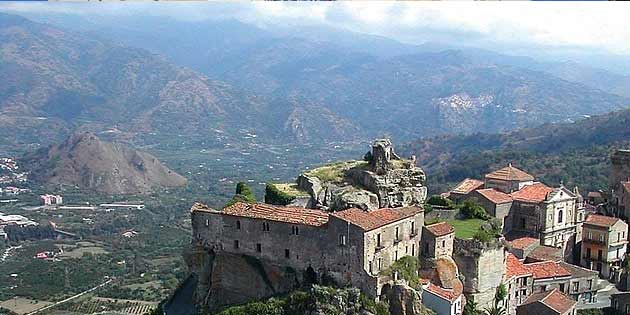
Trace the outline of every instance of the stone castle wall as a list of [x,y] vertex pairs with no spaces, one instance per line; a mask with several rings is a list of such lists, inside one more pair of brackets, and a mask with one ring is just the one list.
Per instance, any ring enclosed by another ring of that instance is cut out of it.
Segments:
[[490,307],[493,303],[496,290],[502,282],[505,272],[506,250],[502,240],[498,240],[488,244],[486,244],[473,240],[467,240],[455,239],[453,258],[456,263],[463,278],[464,292],[468,297],[473,299],[478,304],[480,308]]

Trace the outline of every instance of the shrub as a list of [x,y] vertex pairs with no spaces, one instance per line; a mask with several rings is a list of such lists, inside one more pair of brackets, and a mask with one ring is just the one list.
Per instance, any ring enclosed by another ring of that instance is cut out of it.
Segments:
[[489,220],[490,216],[482,206],[478,202],[476,198],[472,198],[466,200],[461,204],[459,209],[461,214],[468,218],[477,218],[485,220]]
[[371,151],[369,151],[364,155],[363,159],[364,161],[371,162],[373,160],[373,156]]
[[415,257],[411,256],[406,256],[401,258],[395,262],[388,268],[382,271],[381,274],[392,274],[395,272],[397,272],[399,276],[407,281],[410,285],[416,289],[420,287],[420,283],[418,274],[418,270],[420,266],[419,260]]
[[234,197],[227,203],[225,207],[231,206],[237,202],[254,203],[257,201],[255,196],[252,190],[247,184],[243,182],[239,182],[236,186],[236,189]]
[[295,196],[292,196],[284,192],[279,190],[273,183],[267,183],[265,191],[265,203],[276,205],[286,205],[290,204],[294,199],[295,201]]

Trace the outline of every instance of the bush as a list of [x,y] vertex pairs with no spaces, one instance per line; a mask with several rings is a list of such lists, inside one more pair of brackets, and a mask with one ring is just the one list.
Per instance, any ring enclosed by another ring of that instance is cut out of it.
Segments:
[[418,274],[418,270],[420,266],[419,260],[415,257],[411,256],[406,256],[401,258],[395,262],[388,268],[382,271],[381,270],[381,274],[392,274],[395,272],[397,272],[399,276],[407,281],[413,287],[417,289],[420,287],[420,283]]
[[478,202],[476,198],[466,199],[459,207],[461,213],[467,218],[478,218],[483,220],[487,220],[491,217],[487,212]]
[[364,155],[363,159],[364,161],[371,162],[373,160],[373,156],[371,151],[369,151]]
[[256,203],[257,201],[255,196],[252,190],[247,184],[243,182],[240,182],[236,184],[236,189],[234,197],[227,203],[225,207],[227,207],[232,205],[238,202],[252,203]]
[[292,196],[284,192],[279,190],[274,184],[268,183],[265,190],[265,203],[276,205],[286,205],[290,204],[294,199],[295,201],[295,196]]

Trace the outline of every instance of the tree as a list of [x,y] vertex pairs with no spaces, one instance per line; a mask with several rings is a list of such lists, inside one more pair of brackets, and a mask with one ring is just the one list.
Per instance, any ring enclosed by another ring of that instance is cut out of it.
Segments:
[[463,315],[480,315],[481,312],[479,311],[477,303],[473,300],[470,300],[466,302],[463,312]]
[[471,198],[466,200],[461,204],[460,209],[460,213],[461,213],[468,218],[477,218],[485,220],[488,220],[490,217],[486,211],[478,202],[476,198]]
[[373,156],[371,151],[369,151],[364,155],[363,159],[364,161],[371,162],[373,160]]
[[236,189],[234,197],[227,203],[225,207],[231,206],[232,205],[238,202],[252,203],[256,203],[257,201],[255,195],[252,190],[246,183],[242,182],[238,182],[236,186]]

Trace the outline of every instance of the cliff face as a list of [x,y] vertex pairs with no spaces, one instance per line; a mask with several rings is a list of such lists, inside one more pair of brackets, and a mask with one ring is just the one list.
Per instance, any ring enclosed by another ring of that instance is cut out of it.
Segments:
[[187,179],[171,170],[149,153],[138,151],[120,144],[103,141],[91,133],[78,133],[70,137],[64,142],[26,156],[22,160],[25,167],[30,170],[32,179],[42,184],[71,186],[111,194],[147,193],[156,188],[165,187],[175,187],[185,185]]

